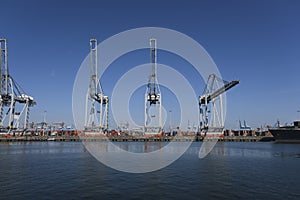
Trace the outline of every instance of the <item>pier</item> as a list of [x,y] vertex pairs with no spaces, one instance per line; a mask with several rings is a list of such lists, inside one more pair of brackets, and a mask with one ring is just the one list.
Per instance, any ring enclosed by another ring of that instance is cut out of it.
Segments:
[[[54,142],[76,142],[87,141],[85,142],[94,141],[92,142],[98,141],[127,142],[172,142],[170,141],[177,142],[202,142],[205,137],[199,136],[174,136],[152,137],[148,137],[138,136],[140,137],[132,136],[113,136],[103,137],[105,136],[95,137],[91,136],[87,137],[83,136],[84,137],[74,136],[14,136],[9,137],[0,137],[0,142],[39,142],[43,141]],[[219,142],[263,142],[274,141],[274,138],[271,136],[225,136],[218,139]]]

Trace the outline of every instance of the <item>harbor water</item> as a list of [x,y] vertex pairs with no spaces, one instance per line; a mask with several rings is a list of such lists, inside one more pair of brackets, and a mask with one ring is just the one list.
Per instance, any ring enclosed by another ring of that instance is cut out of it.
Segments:
[[[94,199],[300,199],[300,144],[282,144],[271,142],[258,142],[254,143],[240,142],[218,142],[212,152],[202,160],[197,157],[202,142],[194,142],[183,156],[167,167],[154,172],[142,174],[133,174],[121,172],[107,167],[93,158],[80,142],[2,142],[0,146],[0,199],[15,199]],[[153,142],[149,144],[142,142],[125,142],[130,149],[142,149],[146,145],[150,146],[163,145],[158,142]]]

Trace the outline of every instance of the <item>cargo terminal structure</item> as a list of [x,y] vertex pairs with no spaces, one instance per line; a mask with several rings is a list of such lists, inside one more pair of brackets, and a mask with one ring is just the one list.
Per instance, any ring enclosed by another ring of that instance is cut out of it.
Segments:
[[90,80],[89,87],[86,94],[85,122],[84,128],[85,134],[103,134],[108,131],[108,112],[109,114],[108,108],[109,100],[108,96],[105,96],[102,87],[98,73],[98,62],[97,39],[90,39]]
[[145,102],[144,129],[145,135],[150,135],[161,134],[163,126],[162,125],[162,96],[157,78],[157,41],[155,38],[151,38],[150,41],[150,74],[149,78],[145,95]]
[[4,134],[9,134],[22,133],[28,128],[29,116],[30,107],[36,105],[36,101],[31,96],[27,95],[21,87],[13,78],[9,73],[8,60],[8,54],[7,41],[5,38],[1,38],[0,41],[0,86],[0,132]]
[[[109,127],[108,123],[109,119],[109,97],[104,94],[99,75],[98,74],[98,45],[96,39],[90,39],[89,70],[89,86],[86,94],[85,115],[84,131],[85,135],[104,135],[109,132]],[[188,132],[193,132],[198,135],[204,135],[206,136],[212,133],[222,134],[224,127],[223,93],[240,83],[236,81],[227,82],[218,77],[214,74],[210,74],[208,78],[204,92],[199,98],[199,125],[193,126],[197,128],[190,130],[188,127]],[[144,97],[144,125],[137,130],[134,128],[130,129],[128,124],[125,129],[125,133],[131,134],[130,133],[147,136],[160,136],[165,134],[162,121],[162,95],[158,81],[157,70],[158,63],[157,62],[157,38],[150,38],[149,43],[150,63],[149,61],[150,71]],[[177,134],[182,131],[180,127],[176,129]],[[118,127],[124,127],[124,126],[117,124]],[[171,130],[169,134],[173,135]]]

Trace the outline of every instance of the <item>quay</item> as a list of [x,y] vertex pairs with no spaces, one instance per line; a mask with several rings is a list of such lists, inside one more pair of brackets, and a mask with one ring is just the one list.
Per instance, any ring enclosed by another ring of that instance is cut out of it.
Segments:
[[[155,137],[133,136],[107,136],[109,137],[99,136],[96,137],[92,136],[80,136],[82,137],[76,136],[12,136],[8,137],[0,137],[0,142],[37,142],[41,141],[56,142],[82,142],[80,141],[89,142],[101,141],[124,142],[172,142],[170,141],[179,142],[202,142],[205,138],[202,136],[169,136]],[[219,142],[263,142],[274,141],[274,138],[271,136],[225,136],[217,138]],[[207,137],[206,140],[210,140]]]

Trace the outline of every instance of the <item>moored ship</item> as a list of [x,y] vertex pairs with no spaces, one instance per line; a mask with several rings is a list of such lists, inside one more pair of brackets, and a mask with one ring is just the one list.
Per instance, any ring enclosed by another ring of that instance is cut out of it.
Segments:
[[275,141],[278,142],[295,142],[300,143],[300,121],[294,121],[294,124],[289,126],[279,126],[276,128],[270,128],[269,130],[274,137]]

